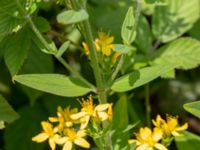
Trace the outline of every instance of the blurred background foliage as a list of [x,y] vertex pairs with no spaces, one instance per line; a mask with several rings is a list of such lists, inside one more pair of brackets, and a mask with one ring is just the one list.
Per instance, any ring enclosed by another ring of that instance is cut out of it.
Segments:
[[[0,94],[4,96],[12,106],[19,114],[20,118],[12,124],[7,125],[6,130],[0,130],[0,150],[41,150],[48,149],[46,144],[38,144],[31,141],[31,137],[35,135],[41,130],[40,123],[41,120],[46,120],[48,116],[54,116],[58,105],[65,107],[69,105],[72,107],[79,107],[79,102],[74,98],[61,97],[41,92],[21,85],[17,83],[12,82],[12,78],[7,68],[3,59],[4,48],[0,47]],[[158,114],[164,115],[165,114],[179,115],[182,122],[189,122],[189,130],[200,135],[200,122],[198,119],[184,111],[182,105],[185,103],[194,101],[200,99],[200,67],[187,71],[176,71],[176,78],[163,80],[157,79],[149,84],[150,88],[152,115],[153,118]],[[55,5],[55,1],[47,0],[40,2],[38,14],[34,21],[40,30],[49,37],[53,39],[58,47],[67,39],[71,41],[70,47],[64,56],[71,66],[82,73],[84,77],[93,83],[95,82],[92,74],[92,70],[81,46],[82,38],[80,32],[71,26],[64,27],[56,22],[56,15],[63,9],[63,5]],[[95,36],[96,36],[98,31],[108,32],[115,37],[115,43],[121,43],[121,28],[125,15],[130,4],[132,4],[132,0],[88,0],[88,10],[90,15],[90,19]],[[144,101],[145,91],[143,86],[125,94],[113,94],[108,97],[110,102],[117,102],[115,111],[122,110],[119,122],[114,123],[120,128],[126,127],[128,123],[137,122],[139,119],[141,125],[145,125],[145,110]],[[151,44],[156,42],[151,31],[151,15],[154,10],[154,6],[143,4],[142,9],[143,14],[140,18],[138,28],[138,35],[134,45],[137,49],[138,57],[134,60],[130,57],[126,64],[122,67],[127,72],[137,66],[131,65],[134,61],[139,61],[141,64],[145,61],[150,49],[154,46]],[[34,73],[58,73],[69,74],[52,56],[42,53],[32,41],[28,56],[24,62],[19,74]],[[186,37],[190,36],[200,41],[200,18],[191,29],[182,36]],[[176,145],[172,145],[172,149],[176,149]],[[78,48],[73,45],[79,45]]]

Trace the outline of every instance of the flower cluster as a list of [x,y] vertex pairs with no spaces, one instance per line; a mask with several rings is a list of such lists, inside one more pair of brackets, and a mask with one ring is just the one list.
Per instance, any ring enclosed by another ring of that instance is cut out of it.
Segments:
[[154,127],[152,131],[151,129],[147,127],[143,128],[140,128],[139,133],[135,133],[136,139],[133,139],[129,140],[129,144],[133,143],[135,142],[137,147],[136,150],[152,150],[155,148],[159,150],[167,150],[167,147],[171,142],[175,135],[176,136],[180,136],[183,135],[178,132],[181,131],[188,129],[188,125],[186,122],[184,125],[180,126],[178,123],[178,117],[175,117],[167,115],[165,120],[159,115],[157,115],[156,119],[152,121],[155,127]]
[[[121,54],[122,53],[118,52],[113,53],[114,47],[113,43],[114,39],[114,37],[112,36],[108,36],[110,35],[103,32],[98,32],[98,38],[95,39],[94,44],[97,52],[101,53],[102,54],[104,55],[102,56],[109,56],[113,55],[112,58],[112,63],[114,63]],[[88,45],[84,42],[82,44],[84,49],[85,49],[86,56],[87,55],[89,55],[90,51]]]
[[50,117],[49,116],[48,121],[42,121],[41,123],[43,130],[41,133],[32,138],[32,140],[39,143],[48,140],[50,146],[52,150],[56,150],[56,145],[60,145],[63,146],[62,150],[70,150],[73,148],[74,144],[84,148],[90,148],[90,145],[88,141],[84,138],[87,134],[87,132],[89,129],[89,124],[91,123],[99,124],[103,122],[104,121],[113,119],[112,118],[112,104],[107,103],[105,104],[101,104],[96,106],[94,105],[92,97],[91,96],[86,100],[82,99],[81,105],[83,105],[79,113],[77,109],[72,109],[69,107],[63,109],[60,107],[57,108],[57,117]]

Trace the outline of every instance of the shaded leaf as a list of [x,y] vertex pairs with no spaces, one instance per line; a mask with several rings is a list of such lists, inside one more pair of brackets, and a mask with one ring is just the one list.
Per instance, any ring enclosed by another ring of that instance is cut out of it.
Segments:
[[19,118],[19,116],[8,103],[0,94],[0,121],[4,121],[10,123],[14,121]]
[[199,118],[200,118],[200,101],[196,101],[198,102],[195,102],[184,104],[184,106],[183,106],[185,110],[189,112],[195,116]]
[[156,7],[153,17],[153,32],[157,39],[163,42],[168,42],[175,39],[181,35],[189,30],[197,20],[199,17],[199,11],[200,7],[199,4],[199,0],[189,0],[191,1],[185,0],[163,0],[168,4],[161,7]]
[[12,76],[16,75],[22,66],[24,62],[24,61],[27,57],[28,52],[30,47],[30,37],[28,31],[29,30],[23,30],[13,35],[8,36],[5,40],[3,48],[5,52],[4,56],[5,62]]
[[178,149],[179,150],[195,150],[199,149],[200,145],[200,137],[190,132],[186,132],[185,130],[184,135],[185,136],[177,137],[175,139],[176,145]]

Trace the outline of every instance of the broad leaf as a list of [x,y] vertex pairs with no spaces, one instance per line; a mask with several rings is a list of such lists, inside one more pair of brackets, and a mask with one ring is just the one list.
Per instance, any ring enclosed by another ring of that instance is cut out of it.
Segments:
[[139,48],[142,52],[146,54],[147,53],[151,50],[152,46],[151,44],[152,42],[152,35],[151,33],[149,24],[147,20],[144,16],[141,15],[139,18],[139,20],[137,30],[136,42]]
[[191,69],[197,67],[200,63],[200,42],[196,40],[189,38],[180,38],[182,39],[177,39],[177,40],[163,47],[161,47],[155,55],[154,63],[156,64],[163,65],[169,65],[176,66],[176,68],[183,69]]
[[183,106],[185,110],[186,110],[195,116],[199,118],[200,118],[200,101],[196,101],[198,102],[195,102],[184,104],[184,106]]
[[8,103],[0,94],[0,121],[4,121],[10,123],[14,121],[19,118],[19,116]]
[[[14,32],[18,31],[25,23],[25,19],[23,15],[22,16],[21,8],[24,8],[25,5],[27,8],[26,1],[27,0],[1,0],[0,3],[0,38],[3,37],[8,34]],[[22,6],[20,9],[19,5],[23,5]]]
[[154,66],[143,68],[139,70],[133,72],[121,77],[115,81],[111,88],[113,90],[117,92],[123,92],[128,91],[141,86],[159,77],[169,71],[173,69],[174,68],[168,65],[162,66],[164,65],[157,65],[159,66]]
[[57,21],[62,24],[66,24],[64,25],[70,24],[77,23],[85,20],[88,19],[89,16],[88,15],[86,11],[82,9],[78,11],[70,10],[68,10],[60,13],[57,17]]
[[28,74],[26,75],[22,75],[14,76],[13,79],[14,80],[22,84],[35,89],[43,91],[49,93],[61,96],[72,97],[81,96],[88,93],[89,92],[93,91],[93,89],[91,89],[79,80],[75,78],[62,75],[58,74]]
[[153,17],[153,32],[157,39],[163,42],[168,42],[175,39],[181,35],[189,30],[197,20],[199,17],[199,11],[200,7],[199,4],[199,0],[163,0],[168,4],[160,7],[156,7]]
[[184,132],[184,136],[178,137],[175,138],[176,145],[178,149],[179,150],[198,150],[200,146],[200,136],[198,136],[190,132]]
[[31,107],[26,106],[24,107],[19,109],[20,119],[13,123],[8,126],[7,127],[5,131],[4,138],[6,150],[14,150],[18,149],[23,150],[44,150],[45,148],[45,143],[37,143],[32,141],[31,138],[41,132],[42,129],[41,126],[40,122],[48,117],[45,114],[45,113],[40,106],[36,105],[37,106]]
[[200,18],[194,25],[193,27],[189,32],[192,37],[197,39],[200,40],[200,28],[199,30],[200,24]]
[[30,46],[30,38],[29,34],[27,30],[22,30],[16,34],[8,36],[5,40],[3,48],[5,52],[4,57],[6,64],[12,76],[16,75],[20,69],[23,64],[25,59],[26,59]]
[[121,36],[124,42],[124,43],[129,45],[135,40],[136,36],[135,23],[135,19],[134,14],[133,7],[129,7],[128,11],[124,20],[121,31]]

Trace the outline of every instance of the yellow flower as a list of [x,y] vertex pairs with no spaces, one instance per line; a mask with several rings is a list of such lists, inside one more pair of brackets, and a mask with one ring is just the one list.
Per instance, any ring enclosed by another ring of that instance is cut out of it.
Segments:
[[182,135],[177,132],[185,130],[188,128],[188,124],[187,123],[183,124],[185,125],[179,126],[178,121],[178,117],[175,117],[167,115],[167,119],[166,121],[162,119],[160,115],[157,115],[156,120],[152,120],[153,123],[156,127],[161,128],[166,136],[172,136],[170,135],[176,136],[180,136]]
[[136,150],[154,150],[154,148],[158,149],[159,150],[167,150],[167,148],[163,145],[158,142],[162,139],[163,134],[162,130],[158,128],[154,128],[153,132],[147,127],[143,128],[140,128],[139,133],[136,134],[136,139],[130,140],[128,141],[129,143],[130,144],[134,142],[136,142],[136,146],[137,146]]
[[59,131],[62,131],[64,127],[72,127],[73,125],[73,121],[70,116],[72,114],[76,113],[77,111],[77,109],[70,109],[70,107],[64,109],[64,110],[59,106],[57,109],[57,117],[49,117],[49,121],[53,123],[55,122],[59,122],[59,125],[57,127]]
[[88,46],[86,42],[82,42],[83,47],[85,50],[86,55],[89,55],[90,51]]
[[117,52],[113,55],[112,60],[112,64],[114,64],[117,60],[121,54],[120,52]]
[[103,54],[103,55],[110,56],[112,51],[114,47],[112,43],[113,43],[114,39],[114,38],[113,36],[109,36],[109,35],[103,32],[99,32],[98,35],[99,38],[96,39],[95,42],[97,49],[97,50],[101,50]]
[[65,137],[63,137],[57,140],[57,143],[60,144],[64,144],[63,149],[61,150],[71,150],[73,146],[73,143],[81,147],[86,148],[90,148],[90,144],[82,137],[85,137],[86,136],[86,132],[85,130],[81,130],[77,131],[77,132],[73,129],[66,128],[65,131]]
[[80,128],[83,129],[85,129],[87,126],[91,117],[92,117],[98,120],[103,121],[108,120],[112,118],[112,104],[103,104],[95,106],[93,103],[93,100],[91,96],[90,95],[89,99],[85,100],[83,99],[81,112],[80,112],[76,114],[71,115],[71,118],[74,120],[80,120],[81,126]]
[[32,142],[33,141],[40,143],[43,142],[48,139],[49,139],[48,141],[50,146],[52,150],[55,150],[56,146],[56,140],[60,137],[58,136],[60,135],[56,134],[58,130],[55,128],[53,128],[52,124],[48,123],[50,122],[42,121],[41,124],[44,131],[41,133],[32,138]]

